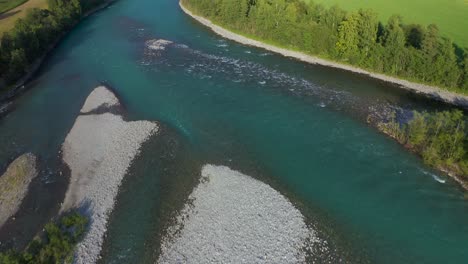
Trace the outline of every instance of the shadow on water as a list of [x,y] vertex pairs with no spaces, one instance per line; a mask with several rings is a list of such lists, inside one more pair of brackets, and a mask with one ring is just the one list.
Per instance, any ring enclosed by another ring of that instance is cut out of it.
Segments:
[[194,186],[198,183],[201,164],[200,160],[190,148],[188,142],[179,136],[175,130],[162,123],[158,134],[147,141],[142,147],[140,155],[133,163],[121,186],[117,199],[117,203],[109,220],[108,232],[104,242],[100,263],[154,263],[159,253],[159,248],[154,246],[160,244],[161,238],[167,228],[171,223],[176,214],[184,205]]
[[56,49],[52,53],[48,55],[35,75],[33,79],[36,79],[42,76],[47,74],[51,71],[57,66],[66,62],[71,62],[73,59],[70,54],[65,51],[65,46],[67,51],[71,48],[72,49],[77,47],[81,45],[87,41],[92,38],[95,33],[94,29],[88,27],[80,30],[80,25],[78,25],[75,31],[80,31],[80,38],[74,37],[74,35],[67,35],[61,40]]
[[[326,242],[326,250],[322,247],[314,250],[324,250],[314,256],[313,261],[340,263],[347,261],[354,263],[368,263],[365,252],[352,246],[339,230],[321,209],[303,201],[302,199],[278,180],[273,173],[257,162],[255,154],[249,151],[250,147],[240,142],[227,142],[219,152],[212,152],[215,148],[195,146],[185,138],[180,136],[179,132],[164,123],[160,129],[159,135],[153,137],[143,145],[140,155],[133,163],[121,186],[117,199],[117,203],[110,217],[107,235],[102,250],[100,263],[155,263],[160,253],[160,246],[167,229],[175,223],[175,218],[186,203],[188,197],[199,182],[201,167],[206,163],[218,165],[224,165],[241,172],[268,184],[290,199],[295,206],[304,214],[307,224],[314,229],[321,240]],[[223,135],[229,134],[229,129],[225,129]]]
[[222,147],[209,146],[205,146],[197,151],[204,153],[203,157],[207,164],[226,166],[260,181],[268,185],[283,195],[301,212],[305,219],[306,224],[315,231],[315,235],[322,242],[313,244],[313,255],[308,255],[307,263],[371,263],[369,256],[365,249],[353,244],[349,236],[353,234],[341,227],[333,220],[333,216],[327,213],[326,208],[322,208],[317,204],[305,200],[292,188],[283,182],[280,176],[259,161],[251,145],[242,141],[226,141],[226,138],[235,138],[239,137],[234,129],[228,126],[223,127],[222,135],[215,133],[210,135],[214,142],[223,142]]
[[19,249],[23,249],[33,238],[37,234],[41,231],[44,225],[57,215],[62,201],[63,201],[69,180],[70,171],[67,165],[62,162],[61,154],[54,158],[50,158],[46,160],[38,158],[38,176],[30,184],[29,190],[18,211],[12,218],[10,218],[0,230],[0,252],[12,248]]

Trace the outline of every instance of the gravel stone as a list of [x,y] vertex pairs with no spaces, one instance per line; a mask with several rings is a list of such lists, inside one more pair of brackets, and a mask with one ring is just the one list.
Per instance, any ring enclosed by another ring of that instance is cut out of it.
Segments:
[[[119,187],[132,161],[139,152],[140,147],[149,137],[158,132],[158,126],[156,122],[142,121],[125,122],[121,116],[109,113],[94,115],[79,115],[73,127],[67,136],[62,147],[63,159],[71,171],[70,183],[61,210],[65,211],[72,208],[86,208],[91,218],[90,228],[82,242],[78,244],[75,254],[75,263],[91,264],[98,260],[107,226],[108,217],[114,206]],[[113,93],[104,87],[98,87],[91,93],[83,107],[82,113],[88,112],[103,106],[118,106],[119,102]]]
[[26,196],[31,182],[38,174],[36,167],[37,159],[32,153],[28,153],[20,156],[11,163],[4,174],[0,176],[0,227],[12,216],[16,214],[20,207],[23,200]]
[[189,202],[180,213],[174,226],[170,227],[161,245],[161,254],[157,263],[305,263],[307,254],[305,249],[310,248],[313,243],[319,242],[314,231],[306,225],[303,215],[289,200],[268,185],[241,173],[222,166],[205,165],[202,170],[202,180],[189,197]]

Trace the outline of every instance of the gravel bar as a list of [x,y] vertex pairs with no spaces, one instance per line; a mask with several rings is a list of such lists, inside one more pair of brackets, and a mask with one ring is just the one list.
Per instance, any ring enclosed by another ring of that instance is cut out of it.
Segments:
[[[158,132],[158,123],[146,121],[138,121],[126,122],[121,116],[110,113],[79,115],[62,146],[63,159],[72,172],[70,182],[61,211],[65,211],[72,208],[80,208],[88,213],[90,217],[90,228],[82,242],[78,244],[75,254],[75,263],[81,263],[85,264],[96,263],[99,257],[107,225],[108,217],[114,206],[119,187],[132,161],[137,155],[142,144],[151,136]],[[105,87],[101,86],[95,89],[87,99],[81,112],[85,113],[100,108],[120,105],[118,100],[112,92]]]
[[161,246],[161,254],[157,263],[305,263],[308,252],[312,252],[312,245],[319,242],[314,230],[308,227],[301,212],[286,198],[268,185],[241,173],[222,166],[205,165],[202,170],[202,180],[189,197],[189,201],[179,214],[175,224],[169,228]]

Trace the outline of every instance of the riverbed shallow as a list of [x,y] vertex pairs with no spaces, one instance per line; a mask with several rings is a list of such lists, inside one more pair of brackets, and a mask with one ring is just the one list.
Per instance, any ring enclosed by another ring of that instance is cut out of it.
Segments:
[[[142,181],[123,180],[115,209],[111,216],[102,254],[102,263],[152,263],[158,255],[160,237],[164,229],[157,221],[170,221],[159,215],[183,208],[183,197],[188,197],[197,179],[202,164],[224,165],[265,182],[297,204],[303,212],[310,211],[311,218],[337,248],[339,256],[349,256],[346,251],[356,252],[350,262],[393,263],[465,263],[468,259],[468,253],[465,246],[468,242],[468,204],[461,189],[444,176],[429,169],[416,157],[365,123],[367,115],[372,109],[391,107],[432,111],[451,108],[398,89],[391,85],[359,75],[300,62],[222,39],[184,15],[176,0],[122,0],[80,24],[61,44],[45,64],[27,92],[15,101],[15,110],[0,120],[0,167],[4,168],[19,153],[32,152],[51,168],[40,171],[38,179],[52,190],[61,175],[47,172],[56,170],[56,164],[47,161],[57,159],[61,145],[75,120],[85,99],[96,86],[105,83],[115,89],[131,120],[148,120],[159,121],[170,129],[168,142],[184,142],[179,150],[181,164],[169,158],[157,163],[154,158],[162,155],[158,142],[145,146],[129,172]],[[164,50],[150,53],[145,43],[153,38],[172,41]],[[178,188],[171,176],[182,180],[184,187]],[[448,180],[443,184],[430,175]],[[57,205],[47,201],[40,207]],[[182,201],[172,202],[179,195]],[[41,219],[51,218],[49,213]],[[169,208],[160,209],[169,203]]]

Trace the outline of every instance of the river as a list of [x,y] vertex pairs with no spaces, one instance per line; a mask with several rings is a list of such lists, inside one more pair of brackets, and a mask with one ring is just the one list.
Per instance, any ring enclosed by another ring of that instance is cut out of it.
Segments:
[[[111,216],[102,254],[102,263],[151,263],[157,258],[159,240],[171,213],[178,210],[198,179],[201,165],[208,163],[225,165],[266,182],[288,197],[300,208],[331,247],[322,259],[344,259],[352,263],[468,263],[468,204],[461,189],[445,176],[431,170],[416,157],[366,123],[368,113],[397,107],[409,111],[416,109],[432,111],[450,108],[398,89],[393,85],[336,69],[310,65],[264,51],[224,40],[188,17],[179,9],[177,0],[120,0],[108,8],[83,21],[59,46],[48,59],[27,91],[14,102],[14,110],[0,120],[0,167],[4,169],[16,155],[28,151],[38,154],[42,165],[35,192],[29,196],[18,221],[26,223],[18,230],[0,231],[1,240],[18,236],[30,237],[57,211],[65,180],[58,174],[60,146],[71,127],[86,97],[94,87],[103,83],[112,87],[121,99],[131,119],[159,120],[163,124],[162,135],[145,144],[122,186],[115,209]],[[145,42],[150,39],[164,39],[174,42],[164,50],[154,51],[146,49]]]

